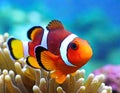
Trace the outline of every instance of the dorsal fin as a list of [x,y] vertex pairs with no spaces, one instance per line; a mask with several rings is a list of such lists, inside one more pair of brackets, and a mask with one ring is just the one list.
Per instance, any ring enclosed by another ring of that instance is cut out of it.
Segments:
[[60,21],[58,20],[52,20],[48,25],[46,28],[50,31],[58,29],[64,29],[64,27]]
[[30,40],[33,40],[35,36],[39,34],[40,33],[42,33],[40,32],[45,30],[40,26],[35,26],[33,27],[32,28],[28,30],[27,35]]

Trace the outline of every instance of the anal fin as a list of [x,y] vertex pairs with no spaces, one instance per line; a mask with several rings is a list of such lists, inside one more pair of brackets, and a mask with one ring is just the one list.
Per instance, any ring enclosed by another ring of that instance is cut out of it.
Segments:
[[35,57],[29,56],[28,56],[26,60],[26,63],[30,66],[34,68],[38,68],[37,69],[41,68],[38,63]]

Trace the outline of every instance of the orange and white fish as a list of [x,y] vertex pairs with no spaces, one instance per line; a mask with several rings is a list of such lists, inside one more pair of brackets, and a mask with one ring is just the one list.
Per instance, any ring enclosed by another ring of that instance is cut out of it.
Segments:
[[45,32],[44,29],[40,26],[35,26],[30,29],[27,34],[29,39],[32,41],[28,42],[24,42],[20,40],[14,38],[10,38],[8,41],[8,47],[10,51],[10,53],[13,59],[17,60],[23,57],[26,57],[26,63],[30,66],[36,68],[42,68],[46,70],[50,70],[51,72],[51,78],[55,78],[56,82],[57,82],[60,84],[64,82],[66,78],[67,74],[73,73],[89,61],[92,56],[92,50],[90,46],[87,41],[80,38],[76,35],[71,33],[64,29],[64,27],[61,22],[57,20],[54,20],[50,22],[46,28],[48,29]]

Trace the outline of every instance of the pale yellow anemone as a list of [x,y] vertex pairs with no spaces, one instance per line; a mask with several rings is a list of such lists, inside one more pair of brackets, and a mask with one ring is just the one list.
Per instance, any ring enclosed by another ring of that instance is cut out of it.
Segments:
[[107,86],[103,83],[105,78],[104,75],[101,75],[95,76],[92,74],[89,75],[86,81],[84,78],[84,76],[85,70],[80,70],[76,71],[75,76],[69,75],[67,75],[67,77],[66,81],[62,84],[60,85],[55,82],[55,80],[50,78],[49,73],[50,72],[45,71],[42,69],[34,69],[26,65],[25,60],[24,58],[21,59],[17,61],[11,60],[8,49],[7,49],[6,45],[6,41],[9,36],[8,32],[3,35],[0,35],[0,72],[0,93],[112,93],[112,88],[109,86]]

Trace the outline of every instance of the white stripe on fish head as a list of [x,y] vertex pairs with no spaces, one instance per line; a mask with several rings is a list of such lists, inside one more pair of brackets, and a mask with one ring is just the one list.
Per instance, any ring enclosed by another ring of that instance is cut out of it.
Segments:
[[60,52],[62,59],[66,65],[76,67],[76,66],[69,62],[67,56],[67,50],[69,43],[75,39],[77,37],[79,37],[74,34],[71,34],[67,36],[62,42],[60,48]]

